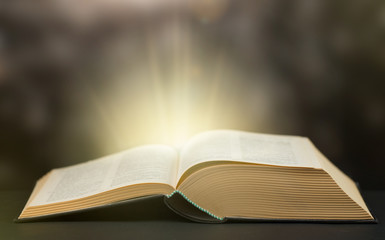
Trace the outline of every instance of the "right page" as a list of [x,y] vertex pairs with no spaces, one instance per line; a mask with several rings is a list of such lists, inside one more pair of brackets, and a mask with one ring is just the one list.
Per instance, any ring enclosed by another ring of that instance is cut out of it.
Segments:
[[201,133],[191,138],[181,150],[180,155],[180,159],[178,171],[178,180],[190,168],[201,163],[213,161],[234,161],[261,164],[295,167],[299,167],[322,168],[315,155],[307,138],[303,137],[253,133],[231,130],[215,130]]

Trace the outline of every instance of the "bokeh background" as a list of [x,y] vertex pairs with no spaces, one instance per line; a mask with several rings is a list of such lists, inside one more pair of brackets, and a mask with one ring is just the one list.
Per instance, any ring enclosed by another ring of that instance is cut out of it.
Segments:
[[193,134],[210,129],[235,129],[265,133],[288,134],[308,136],[324,154],[365,189],[385,189],[385,2],[381,0],[295,0],[291,1],[279,0],[98,0],[13,0],[0,2],[0,189],[31,189],[38,178],[51,169],[75,164],[142,144],[159,143],[179,145]]

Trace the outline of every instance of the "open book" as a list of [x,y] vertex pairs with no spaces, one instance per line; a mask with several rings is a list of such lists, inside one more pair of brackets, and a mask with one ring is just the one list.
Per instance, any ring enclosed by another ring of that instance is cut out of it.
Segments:
[[172,147],[163,145],[145,145],[81,164],[52,170],[38,181],[29,199],[18,220],[30,220],[119,203],[151,195],[164,195],[165,203],[176,212],[192,220],[207,222],[222,222],[228,219],[281,220],[342,221],[370,221],[374,220],[354,182],[320,153],[308,138],[302,137],[251,133],[231,130],[215,130],[201,133],[193,137],[182,147],[178,150]]

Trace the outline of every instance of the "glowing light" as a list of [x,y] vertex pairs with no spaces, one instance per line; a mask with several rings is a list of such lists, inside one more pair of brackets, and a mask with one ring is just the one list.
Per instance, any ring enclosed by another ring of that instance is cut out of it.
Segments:
[[[115,73],[111,82],[101,90],[94,91],[90,85],[86,86],[88,94],[97,114],[101,120],[95,123],[95,138],[99,139],[103,153],[109,153],[144,144],[159,143],[180,146],[191,136],[202,131],[214,129],[228,129],[253,130],[257,124],[263,125],[255,120],[255,115],[261,114],[257,109],[268,109],[269,101],[265,101],[266,94],[262,94],[263,98],[254,98],[255,93],[250,94],[250,89],[239,81],[248,81],[243,68],[236,62],[223,44],[202,39],[200,35],[195,32],[191,22],[182,21],[177,14],[170,18],[168,22],[151,27],[142,32],[144,41],[126,43],[136,45],[134,49],[130,48],[126,54],[131,57],[126,65],[122,65]],[[263,88],[260,88],[258,93],[263,93]],[[267,115],[266,110],[263,114]]]

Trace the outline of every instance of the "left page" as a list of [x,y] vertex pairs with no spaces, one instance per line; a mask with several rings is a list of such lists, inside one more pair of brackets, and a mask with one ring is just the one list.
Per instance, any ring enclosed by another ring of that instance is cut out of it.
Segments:
[[52,170],[44,184],[39,191],[30,201],[29,206],[34,206],[47,204],[71,200],[89,196],[124,186],[145,183],[157,183],[166,184],[175,187],[176,183],[178,156],[177,151],[171,147],[162,145],[148,145],[128,150],[101,158],[72,166]]

